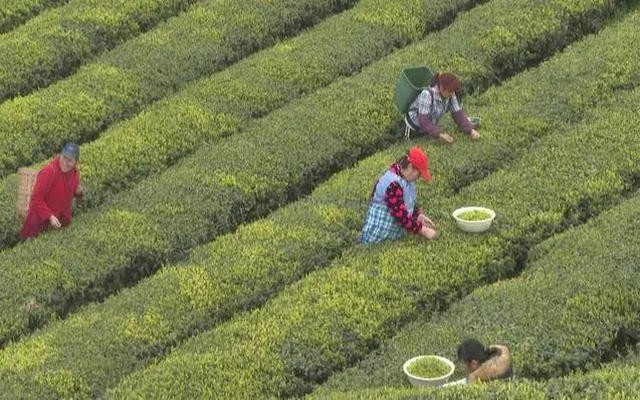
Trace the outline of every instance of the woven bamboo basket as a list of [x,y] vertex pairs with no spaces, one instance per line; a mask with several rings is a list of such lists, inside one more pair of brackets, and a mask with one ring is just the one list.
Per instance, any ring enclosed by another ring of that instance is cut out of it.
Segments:
[[28,211],[31,195],[36,179],[37,171],[30,168],[19,168],[17,174],[17,190],[16,209],[18,217],[25,219]]

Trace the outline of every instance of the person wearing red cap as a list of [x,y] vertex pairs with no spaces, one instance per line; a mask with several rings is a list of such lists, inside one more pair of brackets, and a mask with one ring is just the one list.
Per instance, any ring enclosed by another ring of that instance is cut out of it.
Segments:
[[428,156],[418,147],[413,147],[386,171],[378,180],[373,189],[367,214],[360,236],[360,242],[365,244],[397,239],[401,237],[407,232],[418,234],[431,240],[435,238],[437,234],[433,222],[423,214],[416,204],[416,181],[421,175],[428,183],[431,179],[428,167]]
[[444,132],[437,124],[442,115],[447,112],[450,112],[455,122],[462,131],[470,135],[471,139],[476,140],[479,138],[479,134],[463,110],[455,93],[461,89],[461,82],[454,74],[448,73],[436,73],[433,77],[431,85],[423,90],[417,97],[410,106],[408,112],[405,117],[405,121],[409,128],[418,132],[424,132],[429,136],[435,138],[439,138],[448,143],[453,143],[453,137],[449,134]]
[[79,146],[74,143],[67,143],[60,154],[38,172],[32,193],[27,214],[22,229],[19,234],[21,239],[35,238],[49,226],[58,229],[71,223],[71,211],[73,199],[83,197],[84,191],[80,181],[80,174],[77,168],[77,162],[79,158]]

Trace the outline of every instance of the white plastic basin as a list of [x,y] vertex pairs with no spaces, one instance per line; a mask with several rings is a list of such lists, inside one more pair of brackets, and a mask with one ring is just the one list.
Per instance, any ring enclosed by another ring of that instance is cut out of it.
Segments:
[[[458,227],[464,231],[469,232],[477,233],[485,231],[490,227],[496,215],[494,211],[488,208],[476,206],[471,206],[467,207],[462,207],[455,210],[452,214],[453,218],[456,220]],[[490,215],[487,219],[472,221],[460,218],[460,214],[468,211],[482,211]]]
[[[423,355],[414,357],[406,361],[403,365],[403,371],[408,378],[411,384],[415,387],[436,386],[440,386],[444,384],[454,372],[455,366],[453,362],[447,358],[435,355]],[[448,366],[449,370],[446,374],[439,377],[426,378],[414,375],[408,371],[408,367],[414,362],[427,357],[430,358],[435,358]]]

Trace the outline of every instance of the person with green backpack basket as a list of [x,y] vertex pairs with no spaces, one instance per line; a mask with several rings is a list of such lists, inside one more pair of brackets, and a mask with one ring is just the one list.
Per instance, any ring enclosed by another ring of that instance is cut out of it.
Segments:
[[447,112],[451,113],[452,117],[459,128],[464,132],[470,135],[471,139],[476,140],[480,137],[477,127],[477,122],[472,123],[463,110],[456,94],[461,88],[461,83],[457,76],[451,73],[437,73],[432,76],[429,86],[423,88],[419,94],[409,105],[405,115],[405,121],[407,128],[413,131],[425,133],[430,137],[439,138],[447,143],[453,143],[452,135],[443,131],[437,124],[440,118]]

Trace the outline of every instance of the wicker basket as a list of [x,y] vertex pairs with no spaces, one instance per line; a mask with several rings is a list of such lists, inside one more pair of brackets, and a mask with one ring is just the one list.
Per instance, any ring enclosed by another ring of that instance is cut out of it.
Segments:
[[17,192],[16,209],[18,217],[25,219],[28,212],[29,205],[32,192],[37,176],[37,171],[29,168],[19,168],[17,174]]

